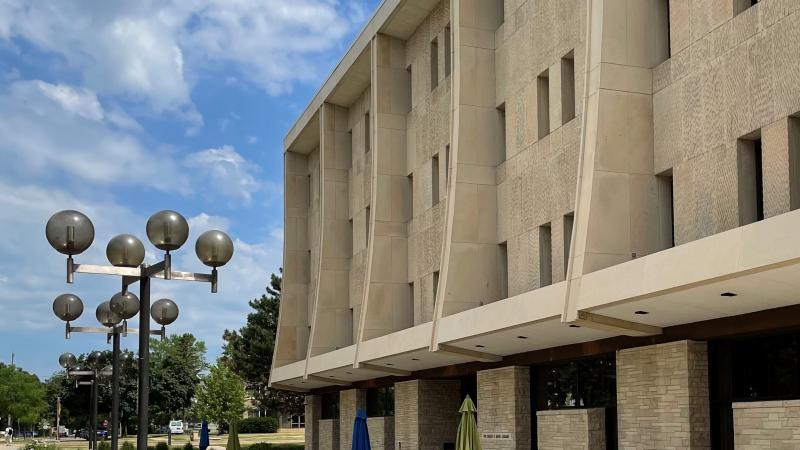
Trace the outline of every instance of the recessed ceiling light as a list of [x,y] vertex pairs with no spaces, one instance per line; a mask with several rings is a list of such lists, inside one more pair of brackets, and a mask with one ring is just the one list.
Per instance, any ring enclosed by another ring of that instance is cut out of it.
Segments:
[[346,374],[351,375],[352,375],[352,372],[345,372]]
[[525,336],[520,336],[522,335],[516,337],[519,339],[526,339],[529,337]]
[[646,315],[650,313],[648,311],[638,310],[634,312],[634,314],[641,315]]
[[738,295],[738,294],[731,292],[726,292],[728,291],[721,293],[720,295],[724,297],[734,297]]
[[388,363],[385,365],[389,366],[393,366],[393,364],[392,363]]
[[580,326],[575,324],[570,324],[569,327],[574,328],[580,328]]
[[474,346],[477,348],[484,348],[485,346],[478,344]]
[[419,359],[417,358],[411,358],[412,361],[419,361]]

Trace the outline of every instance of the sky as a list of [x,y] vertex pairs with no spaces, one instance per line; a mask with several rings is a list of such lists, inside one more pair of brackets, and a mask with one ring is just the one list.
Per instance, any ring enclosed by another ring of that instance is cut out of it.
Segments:
[[[263,294],[271,272],[277,272],[282,260],[282,142],[286,133],[377,6],[378,0],[161,0],[32,2],[24,0],[0,0],[0,362],[11,362],[44,378],[58,370],[57,359],[62,352],[80,353],[111,348],[100,334],[75,334],[65,340],[64,325],[52,312],[52,300],[61,293],[71,292],[83,298],[85,313],[72,325],[97,326],[93,310],[120,289],[118,278],[77,274],[74,285],[65,284],[65,257],[49,247],[44,234],[45,221],[58,210],[75,209],[88,214],[97,232],[92,247],[75,259],[77,263],[106,264],[105,247],[111,237],[125,233],[137,235],[146,246],[146,262],[155,263],[162,254],[146,240],[145,225],[150,214],[168,208],[184,214],[190,225],[190,240],[172,256],[174,270],[207,272],[194,255],[193,243],[200,232],[221,228],[233,238],[236,251],[231,262],[220,270],[219,294],[211,294],[209,284],[153,280],[152,299],[172,298],[182,311],[168,333],[190,332],[206,343],[211,363],[221,354],[223,330],[240,328],[245,323],[249,300]],[[123,348],[137,349],[137,337],[130,335],[122,340]]]

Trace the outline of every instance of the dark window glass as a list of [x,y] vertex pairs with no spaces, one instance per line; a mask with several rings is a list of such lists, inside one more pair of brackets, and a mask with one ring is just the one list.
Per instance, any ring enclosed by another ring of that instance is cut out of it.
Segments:
[[367,417],[387,417],[394,416],[394,386],[384,386],[386,387],[373,388],[367,389]]
[[[614,353],[595,358],[535,366],[531,368],[531,393],[534,411],[558,409],[603,407],[605,412],[607,450],[617,449],[616,386],[616,357]],[[534,413],[532,427],[535,443],[536,425],[536,416]]]
[[321,395],[321,419],[325,420],[330,419],[339,419],[339,392],[333,392],[331,393],[325,393]]
[[709,342],[709,366],[710,384],[709,389],[711,410],[712,448],[726,450],[734,448],[732,406],[732,402],[783,400],[800,399],[800,333],[791,333],[764,337],[724,340]]
[[473,374],[460,378],[460,400],[462,403],[466,396],[469,395],[476,407],[478,403],[477,392],[477,374]]

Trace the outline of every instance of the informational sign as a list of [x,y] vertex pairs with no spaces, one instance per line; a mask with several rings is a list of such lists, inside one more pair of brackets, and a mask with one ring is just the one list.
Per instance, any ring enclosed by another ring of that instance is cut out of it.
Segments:
[[482,434],[482,439],[487,440],[512,440],[512,433],[508,432],[487,432]]

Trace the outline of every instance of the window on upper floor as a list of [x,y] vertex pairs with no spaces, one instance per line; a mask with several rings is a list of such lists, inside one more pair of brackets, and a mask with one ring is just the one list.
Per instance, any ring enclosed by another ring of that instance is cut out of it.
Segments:
[[507,241],[498,244],[498,266],[497,264],[499,291],[499,299],[503,299],[508,298],[509,294],[508,283],[508,258]]
[[734,16],[739,14],[745,11],[751,7],[756,5],[760,0],[733,0],[734,6]]
[[762,143],[760,130],[737,141],[737,162],[739,225],[744,225],[764,219],[763,176],[762,157]]
[[790,210],[800,209],[800,116],[788,117],[788,121],[789,175],[789,184]]
[[567,123],[575,117],[575,79],[574,56],[574,51],[572,50],[561,59],[561,96],[562,118],[562,125]]
[[435,89],[438,84],[439,75],[438,66],[438,37],[432,40],[430,44],[430,75],[431,79],[430,82],[431,90]]
[[497,135],[498,142],[497,146],[498,150],[498,163],[502,163],[507,160],[506,141],[506,136],[507,130],[506,123],[506,119],[505,102],[497,108],[498,126],[498,137]]
[[563,265],[564,277],[566,278],[568,270],[568,266],[570,257],[570,249],[571,243],[574,224],[574,214],[575,213],[571,212],[563,216],[563,234],[564,238],[563,247]]
[[412,324],[415,324],[415,308],[416,308],[415,304],[415,300],[414,283],[410,282],[408,285],[409,297],[408,295],[410,310],[410,315],[412,319]]
[[674,247],[675,243],[674,226],[674,194],[672,168],[656,176],[657,186],[658,232],[658,248],[661,250]]
[[656,62],[660,63],[671,57],[670,24],[670,0],[658,0],[655,6],[656,8],[656,49],[658,58]]
[[410,209],[410,218],[413,218],[415,213],[414,206],[414,180],[413,173],[407,176],[407,182],[409,187]]
[[365,235],[366,239],[365,246],[367,247],[369,246],[370,230],[370,208],[368,205],[365,210]]
[[371,112],[367,111],[364,116],[364,143],[365,153],[369,153],[371,149],[370,123],[370,113]]
[[432,207],[438,204],[440,199],[439,196],[439,158],[438,153],[432,157],[431,168],[432,199]]
[[444,74],[445,78],[449,76],[451,72],[452,58],[451,35],[451,28],[449,24],[445,26],[443,40],[444,38]]
[[449,181],[450,159],[450,144],[446,144],[445,149],[445,185],[447,188]]
[[409,109],[409,111],[413,109],[413,103],[414,99],[413,94],[413,73],[412,66],[413,65],[409,64],[406,69],[407,77],[407,87],[406,92],[407,98],[407,102]]
[[439,275],[439,271],[435,271],[434,273],[433,271],[433,281],[432,279],[433,285],[433,302],[434,306],[436,305],[437,295],[438,295]]
[[549,91],[549,69],[541,73],[537,78],[537,107],[538,129],[538,138],[540,139],[546,136],[550,133],[550,121],[549,112],[550,108]]
[[[350,150],[352,154],[352,149],[354,148],[353,143],[353,136],[352,129],[351,129],[347,131],[347,138],[350,145]],[[354,168],[353,167],[353,159],[354,159],[351,154],[350,163],[350,169]]]
[[538,227],[539,249],[539,287],[543,287],[552,284],[552,241],[551,224],[547,223]]

